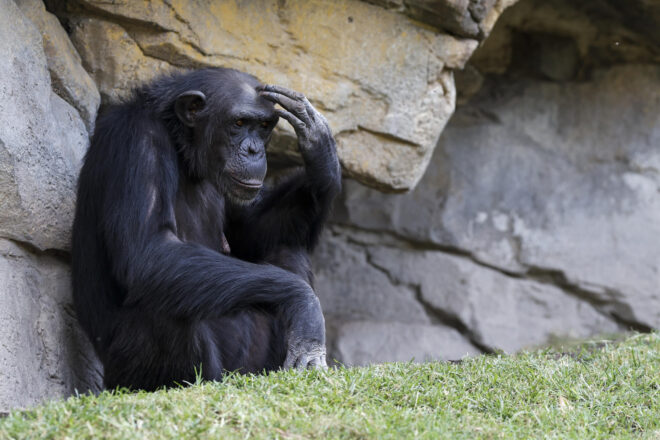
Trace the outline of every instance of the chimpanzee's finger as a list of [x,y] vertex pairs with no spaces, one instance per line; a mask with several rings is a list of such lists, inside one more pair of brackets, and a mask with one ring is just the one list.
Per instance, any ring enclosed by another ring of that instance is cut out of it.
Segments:
[[308,366],[311,368],[318,369],[327,369],[327,365],[325,363],[324,356],[319,356],[315,357],[310,361]]
[[258,92],[259,91],[274,92],[288,97],[295,100],[301,100],[306,97],[301,93],[291,90],[281,86],[267,84],[262,86],[257,87]]
[[309,356],[306,354],[302,354],[298,359],[295,364],[295,368],[298,369],[304,369],[308,366],[309,360]]
[[280,94],[303,103],[308,114],[312,119],[316,119],[317,115],[321,116],[312,105],[309,101],[304,94],[291,90],[281,86],[273,85],[265,85],[257,87],[258,91],[272,92]]
[[287,353],[286,359],[284,363],[282,368],[285,369],[289,369],[293,368],[297,359],[293,352],[289,350]]
[[283,109],[277,109],[277,108],[273,111],[280,117],[288,121],[293,127],[298,137],[305,139],[307,138],[306,128],[307,128],[303,121],[302,121],[293,114]]
[[280,105],[285,109],[294,114],[299,118],[307,123],[309,120],[309,116],[306,110],[304,103],[301,101],[295,100],[283,95],[276,93],[265,91],[259,92],[262,97]]

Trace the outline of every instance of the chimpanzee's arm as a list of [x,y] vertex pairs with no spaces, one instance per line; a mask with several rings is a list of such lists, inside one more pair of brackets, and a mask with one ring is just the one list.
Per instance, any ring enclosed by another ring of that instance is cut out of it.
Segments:
[[317,242],[323,225],[327,218],[332,201],[341,190],[341,170],[336,151],[336,145],[327,121],[310,103],[304,95],[281,87],[268,85],[260,89],[260,95],[282,106],[283,109],[275,109],[279,116],[287,120],[293,126],[298,137],[299,149],[304,161],[304,168],[280,183],[274,188],[265,190],[257,201],[234,217],[228,232],[233,252],[249,259],[259,259],[258,253],[267,254],[280,247],[300,248],[311,251]]

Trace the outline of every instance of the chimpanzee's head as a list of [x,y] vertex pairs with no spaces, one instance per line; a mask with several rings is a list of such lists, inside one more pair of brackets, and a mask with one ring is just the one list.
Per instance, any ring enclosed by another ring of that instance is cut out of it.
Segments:
[[175,112],[180,122],[188,128],[191,140],[183,153],[188,165],[198,177],[212,181],[232,203],[247,203],[255,198],[263,184],[267,169],[266,148],[278,119],[273,103],[259,96],[256,89],[261,83],[253,76],[230,69],[206,69],[204,74],[190,80],[190,88],[177,96],[174,105]]

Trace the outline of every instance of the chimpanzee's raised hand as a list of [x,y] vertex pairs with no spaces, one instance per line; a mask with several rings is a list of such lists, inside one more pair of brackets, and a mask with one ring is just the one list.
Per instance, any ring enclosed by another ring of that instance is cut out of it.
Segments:
[[257,89],[262,97],[280,105],[282,109],[275,108],[276,113],[292,125],[297,135],[299,148],[305,160],[314,160],[313,156],[320,154],[325,155],[330,154],[336,161],[336,148],[334,139],[327,121],[323,115],[317,111],[303,94],[276,85],[264,85]]

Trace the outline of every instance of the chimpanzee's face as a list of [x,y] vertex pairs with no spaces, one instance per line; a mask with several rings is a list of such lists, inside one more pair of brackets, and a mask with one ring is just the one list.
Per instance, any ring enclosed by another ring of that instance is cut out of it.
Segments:
[[245,75],[245,79],[233,79],[233,87],[229,88],[225,83],[223,89],[226,93],[220,96],[210,93],[208,101],[206,94],[198,90],[191,90],[180,95],[175,102],[175,110],[180,122],[191,128],[193,140],[186,154],[199,177],[211,180],[232,203],[248,203],[256,197],[263,185],[267,170],[266,147],[278,119],[273,103],[258,95],[256,88],[260,84],[255,78]]
[[221,174],[221,187],[225,193],[231,200],[239,202],[246,202],[255,198],[263,184],[267,169],[266,148],[278,119],[272,103],[258,95],[253,84],[242,83],[237,99],[230,103],[220,122],[215,128],[214,144],[212,148],[218,148],[219,157],[218,170]]

